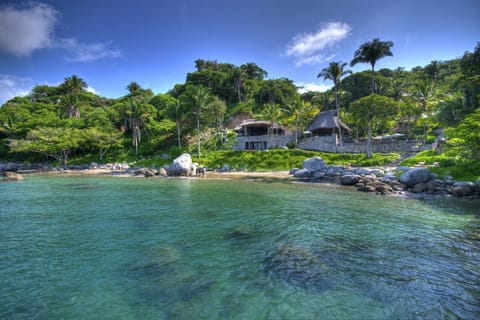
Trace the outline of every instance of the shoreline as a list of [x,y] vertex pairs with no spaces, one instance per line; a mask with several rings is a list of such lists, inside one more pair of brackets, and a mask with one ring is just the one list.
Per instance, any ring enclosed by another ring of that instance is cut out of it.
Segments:
[[[131,177],[157,179],[176,179],[215,180],[222,181],[237,180],[272,183],[273,182],[299,184],[320,185],[347,190],[356,191],[354,186],[343,185],[334,181],[326,181],[311,179],[300,179],[295,177],[288,171],[279,170],[265,171],[254,171],[250,172],[242,171],[230,171],[226,172],[212,171],[208,171],[205,175],[192,177],[179,176],[177,177],[159,176],[159,175],[147,177],[130,170],[119,170],[111,169],[97,168],[95,169],[78,169],[56,170],[19,170],[17,173],[22,176],[77,176],[81,177],[98,176],[127,177]],[[480,201],[480,197],[476,196],[464,197],[459,197],[448,194],[432,194],[425,192],[412,192],[407,189],[403,189],[390,194],[382,194],[385,196],[397,198],[428,200],[441,198],[444,199],[451,199],[473,201]],[[364,192],[376,195],[382,195],[375,192]]]

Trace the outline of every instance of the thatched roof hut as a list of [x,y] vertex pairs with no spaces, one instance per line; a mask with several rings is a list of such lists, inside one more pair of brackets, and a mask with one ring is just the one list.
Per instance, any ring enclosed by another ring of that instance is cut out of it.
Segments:
[[329,110],[318,113],[312,122],[307,128],[306,131],[310,132],[314,135],[329,135],[338,133],[340,126],[342,130],[342,134],[351,134],[353,130],[344,123],[337,118],[336,110]]

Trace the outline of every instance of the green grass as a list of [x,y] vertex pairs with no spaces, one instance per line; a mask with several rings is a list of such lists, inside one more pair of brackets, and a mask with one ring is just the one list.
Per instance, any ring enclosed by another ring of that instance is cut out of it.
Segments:
[[438,166],[429,167],[430,171],[434,172],[441,177],[450,176],[455,180],[472,181],[477,181],[480,177],[480,163],[460,157],[456,154],[447,152],[439,154],[432,150],[427,150],[418,153],[416,156],[406,159],[401,162],[401,165],[408,166],[414,166],[420,163],[429,166],[436,164],[438,164]]
[[316,156],[320,156],[329,165],[345,165],[349,164],[353,166],[372,166],[385,165],[400,158],[398,154],[375,154],[371,159],[367,159],[364,154],[346,154],[326,153],[296,149],[289,150],[277,149],[266,151],[214,151],[206,153],[199,159],[195,158],[193,160],[211,169],[218,169],[225,165],[227,165],[238,170],[262,171],[277,170],[289,170],[292,168],[301,168],[303,161],[308,158]]

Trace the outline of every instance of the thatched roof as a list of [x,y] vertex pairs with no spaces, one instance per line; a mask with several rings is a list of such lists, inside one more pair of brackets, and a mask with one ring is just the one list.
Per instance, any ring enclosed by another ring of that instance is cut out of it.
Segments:
[[350,128],[344,123],[339,120],[336,114],[336,110],[328,110],[318,113],[317,115],[309,126],[306,130],[315,133],[315,132],[322,133],[329,133],[336,132],[341,125],[342,132],[352,133],[352,129]]

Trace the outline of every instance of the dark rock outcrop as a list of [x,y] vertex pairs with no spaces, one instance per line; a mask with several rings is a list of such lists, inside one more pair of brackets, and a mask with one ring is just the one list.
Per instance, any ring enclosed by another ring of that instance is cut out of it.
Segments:
[[357,184],[360,178],[362,178],[358,175],[354,174],[346,174],[342,176],[341,175],[340,181],[342,185],[353,185]]
[[282,244],[273,249],[267,256],[264,262],[264,266],[267,273],[271,276],[294,286],[321,291],[328,289],[330,286],[329,271],[329,267],[318,259],[313,252],[303,247],[292,244]]

